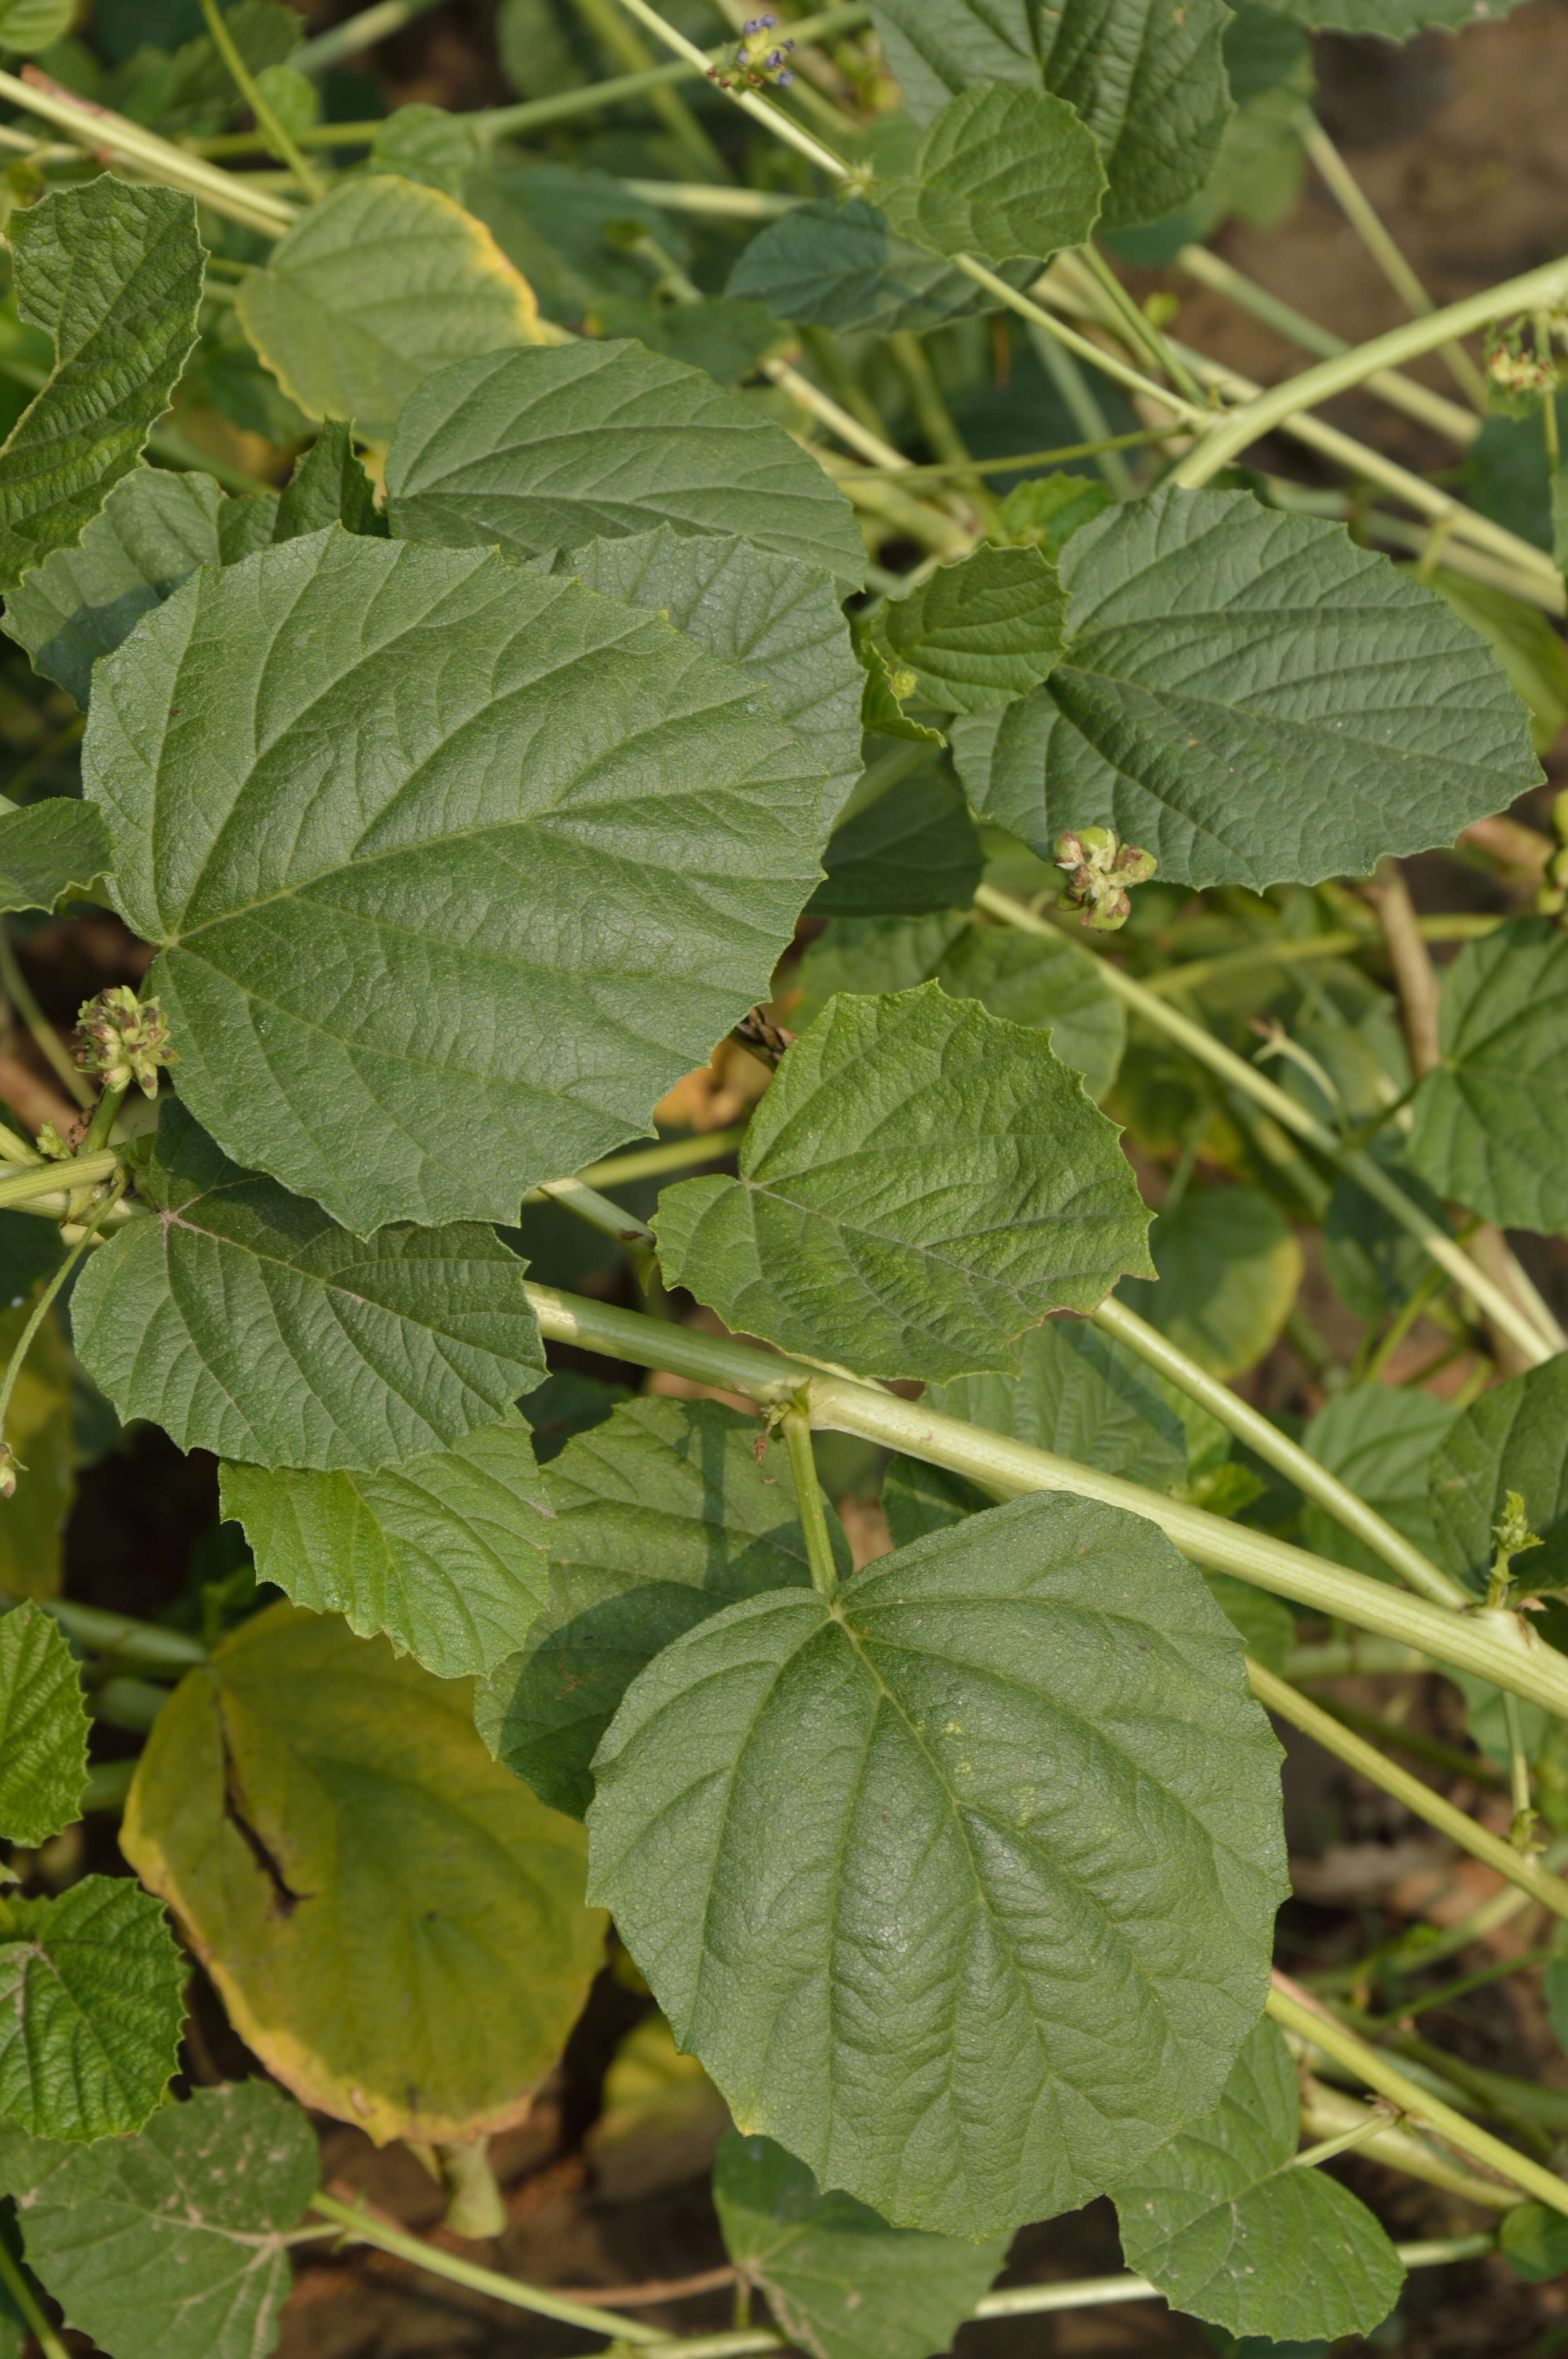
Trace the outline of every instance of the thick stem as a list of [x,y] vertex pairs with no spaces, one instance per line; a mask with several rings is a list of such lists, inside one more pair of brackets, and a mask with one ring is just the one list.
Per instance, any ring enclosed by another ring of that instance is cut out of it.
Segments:
[[470,2240],[488,2239],[502,2234],[509,2221],[503,2195],[489,2158],[487,2139],[471,2142],[437,2145],[435,2151],[442,2180],[449,2198],[444,2224],[455,2234]]
[[812,1446],[810,1419],[805,1413],[793,1408],[785,1411],[782,1419],[799,1516],[806,1539],[813,1585],[825,1601],[831,1603],[838,1593],[838,1581]]
[[[739,1147],[744,1137],[746,1125],[736,1125],[636,1150],[586,1167],[572,1177],[586,1186],[595,1189],[629,1184],[638,1180],[659,1177],[726,1157]],[[546,1190],[543,1186],[524,1195],[524,1202],[542,1200]]]
[[1270,1420],[1199,1367],[1149,1323],[1110,1296],[1094,1315],[1094,1321],[1202,1406],[1323,1507],[1422,1595],[1438,1603],[1463,1610],[1476,1603],[1472,1595]]
[[263,192],[246,194],[243,182],[118,115],[50,87],[44,89],[0,71],[0,97],[27,115],[38,116],[66,130],[89,157],[106,149],[165,184],[190,192],[213,209],[274,240],[297,219],[295,209]]
[[[1555,1347],[1426,1213],[1363,1150],[1346,1149],[1341,1140],[1289,1095],[1205,1029],[1167,1005],[1163,998],[1104,958],[1098,970],[1111,993],[1227,1082],[1244,1091],[1277,1120],[1353,1179],[1399,1222],[1538,1365],[1552,1356]],[[996,888],[981,886],[975,895],[976,906],[1022,929],[1054,936],[1059,929]]]
[[1541,2201],[1568,2217],[1568,2183],[1475,2125],[1399,2071],[1382,2054],[1292,1990],[1277,1973],[1267,2004],[1267,2012],[1281,2027],[1340,2062],[1370,2087],[1394,2103],[1402,2113],[1437,2131],[1450,2144]]
[[805,1407],[814,1427],[849,1432],[959,1473],[1004,1495],[1058,1490],[1125,1509],[1158,1525],[1189,1559],[1471,1671],[1568,1717],[1568,1660],[1531,1637],[1515,1616],[1498,1628],[1406,1594],[1389,1585],[1142,1486],[946,1416],[850,1377],[823,1375],[798,1359],[528,1283],[525,1288],[546,1337],[646,1366],[664,1368],[719,1390],[738,1392],[769,1408]]
[[1478,1826],[1476,1821],[1411,1774],[1389,1760],[1377,1748],[1249,1658],[1247,1668],[1253,1692],[1262,1703],[1408,1809],[1568,1923],[1568,1886],[1531,1857]]
[[181,1632],[142,1622],[102,1609],[61,1599],[39,1600],[40,1606],[87,1649],[114,1658],[118,1664],[145,1669],[183,1672],[208,1660],[208,1649],[199,1639]]

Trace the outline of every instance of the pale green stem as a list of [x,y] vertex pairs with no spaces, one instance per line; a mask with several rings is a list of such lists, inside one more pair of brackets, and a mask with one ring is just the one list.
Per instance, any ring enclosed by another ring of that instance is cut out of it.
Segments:
[[1468,1670],[1568,1717],[1568,1659],[1533,1638],[1516,1617],[1494,1617],[1498,1627],[1454,1612],[1176,1499],[911,1402],[853,1377],[823,1375],[801,1360],[529,1283],[524,1287],[546,1337],[645,1366],[662,1368],[774,1408],[803,1407],[815,1428],[849,1432],[960,1474],[1000,1494],[1062,1492],[1099,1501],[1152,1521],[1191,1560]]
[[1557,309],[1568,295],[1568,260],[1559,260],[1403,325],[1274,386],[1215,425],[1200,445],[1176,469],[1174,480],[1189,488],[1198,488],[1255,440],[1299,411],[1314,408],[1358,385],[1378,369],[1398,366],[1447,342],[1514,312]]
[[881,474],[914,481],[946,477],[964,473],[984,475],[1050,467],[1148,445],[1168,439],[1168,429],[1156,427],[1044,450],[986,459],[913,464],[906,462],[897,469],[865,469],[868,479]]
[[[1309,159],[1393,289],[1412,313],[1429,318],[1436,308],[1428,291],[1386,227],[1323,126],[1310,112],[1303,111],[1300,133]],[[1485,379],[1471,358],[1455,341],[1446,341],[1437,347],[1451,375],[1484,419],[1487,410]]]
[[344,58],[361,53],[404,28],[407,24],[438,4],[439,0],[377,0],[377,4],[299,46],[288,60],[297,71],[312,76],[323,73]]
[[32,992],[17,961],[4,922],[0,919],[0,982],[39,1050],[79,1106],[85,1110],[94,1105],[94,1093],[81,1071],[76,1067]]
[[[1293,964],[1300,961],[1341,957],[1379,946],[1376,934],[1344,929],[1300,939],[1268,941],[1240,951],[1168,968],[1149,980],[1146,988],[1163,996],[1236,978],[1274,964]],[[1422,940],[1438,942],[1480,939],[1505,922],[1500,916],[1458,915],[1419,919],[1418,923]]]
[[1315,1459],[1230,1389],[1207,1374],[1161,1332],[1111,1296],[1093,1313],[1094,1322],[1199,1404],[1329,1514],[1420,1593],[1437,1603],[1463,1611],[1476,1603],[1473,1596]]
[[268,151],[282,158],[305,198],[311,203],[321,199],[327,186],[307,159],[264,95],[237,46],[215,0],[201,0],[202,12],[209,34],[234,83],[265,140]]
[[1109,327],[1120,323],[1123,341],[1130,340],[1131,349],[1141,352],[1189,400],[1201,400],[1199,391],[1176,352],[1135,301],[1100,250],[1091,243],[1074,250],[1072,259],[1084,269],[1110,306]]
[[895,478],[914,467],[892,444],[860,421],[790,364],[780,358],[762,363],[763,372],[848,446]]
[[1390,2115],[1369,2110],[1365,2120],[1303,2148],[1291,2158],[1285,2169],[1311,2169],[1365,2144],[1390,2125]]
[[117,1190],[83,1223],[83,1233],[49,1278],[14,1346],[0,1383],[0,1446],[4,1443],[5,1428],[15,1386],[28,1352],[56,1297],[88,1246],[92,1233],[117,1199]]
[[537,1193],[557,1201],[589,1224],[622,1244],[649,1251],[656,1243],[653,1232],[623,1209],[574,1176],[540,1183]]
[[0,1162],[36,1169],[43,1167],[45,1160],[29,1142],[18,1136],[4,1123],[0,1121]]
[[12,2256],[4,2239],[0,2237],[0,2279],[44,2359],[70,2359],[66,2348],[42,2311],[20,2267]]
[[903,381],[920,430],[960,490],[971,497],[989,503],[989,496],[976,478],[970,458],[922,342],[909,331],[896,331],[886,338],[886,351]]
[[[724,1157],[738,1148],[745,1135],[746,1125],[737,1125],[632,1151],[584,1168],[572,1177],[592,1189],[629,1184],[639,1180],[658,1177]],[[543,1188],[529,1191],[523,1201],[538,1201],[544,1193]]]
[[1265,1707],[1288,1722],[1522,1891],[1568,1923],[1568,1884],[1502,1838],[1490,1833],[1418,1777],[1389,1760],[1380,1751],[1262,1666],[1249,1658],[1248,1670],[1253,1691]]
[[[1391,2126],[1388,2115],[1367,2107],[1360,2101],[1311,2076],[1305,2076],[1302,2097],[1302,2126],[1321,2136],[1353,2126],[1373,2125],[1364,2148],[1368,2158],[1458,2195],[1474,2205],[1498,2210],[1510,2209],[1519,2199],[1512,2188],[1465,2171],[1443,2150],[1409,2128]],[[1484,2248],[1490,2237],[1476,2240]]]
[[127,1733],[147,1734],[168,1700],[168,1690],[151,1682],[114,1675],[90,1690],[89,1703],[93,1719]]
[[[1552,1357],[1556,1348],[1429,1215],[1425,1214],[1364,1150],[1350,1148],[1292,1098],[1209,1033],[1105,958],[1098,969],[1108,990],[1225,1080],[1245,1092],[1283,1125],[1350,1176],[1404,1227],[1536,1365]],[[995,888],[983,886],[975,894],[976,906],[1022,929],[1054,936],[1059,929]]]
[[[775,106],[765,103],[754,91],[736,89],[726,93],[732,103],[773,131],[774,135],[837,180],[847,177],[849,168],[841,158]],[[710,60],[708,55],[674,28],[644,0],[619,0],[619,5],[643,25],[663,45],[683,58],[706,77]]]
[[[1176,266],[1203,285],[1230,299],[1287,340],[1326,360],[1353,349],[1346,341],[1261,287],[1204,245],[1188,245],[1175,255]],[[1474,440],[1481,429],[1480,418],[1412,378],[1392,371],[1379,371],[1365,381],[1365,389],[1417,421],[1464,445]]]
[[812,1446],[810,1419],[793,1407],[785,1411],[782,1420],[801,1524],[806,1538],[813,1585],[827,1603],[831,1603],[838,1592],[838,1581]]
[[590,2307],[462,2260],[408,2233],[330,2196],[318,2193],[308,2208],[342,2228],[345,2242],[367,2244],[514,2308],[525,2310],[625,2343],[645,2345],[668,2341],[663,2331],[616,2312]]
[[[1568,611],[1568,596],[1561,575],[1554,581],[1520,571],[1516,565],[1452,538],[1444,552],[1443,570],[1483,582],[1559,618]],[[1360,525],[1368,541],[1419,555],[1428,537],[1425,528],[1379,508],[1363,513]]]
[[1450,2144],[1559,2212],[1568,2215],[1568,2183],[1474,2124],[1392,2066],[1384,2055],[1281,1984],[1277,1973],[1267,2005],[1268,2014],[1282,2027],[1337,2060],[1406,2114],[1437,2131]]
[[1505,1729],[1509,1751],[1509,1779],[1518,1855],[1528,1855],[1526,1846],[1534,1818],[1529,1760],[1524,1742],[1522,1723],[1517,1698],[1505,1694],[1502,1699]]
[[106,149],[160,181],[195,195],[201,202],[268,237],[276,238],[297,218],[295,209],[260,192],[247,198],[243,184],[213,166],[118,115],[74,101],[52,89],[41,90],[0,71],[0,98],[28,115],[40,117],[69,132],[90,158]]
[[[1135,487],[1132,475],[1108,431],[1108,419],[1073,352],[1067,349],[1061,339],[1027,315],[1024,322],[1032,348],[1067,411],[1082,432],[1098,443],[1097,465],[1112,496],[1120,501],[1130,497]],[[1098,348],[1089,347],[1098,359]]]
[[802,207],[806,199],[746,188],[625,179],[620,183],[630,196],[665,210],[724,219],[776,220]]
[[149,1670],[182,1672],[208,1660],[208,1649],[195,1636],[70,1601],[46,1598],[39,1606],[90,1651],[113,1657],[117,1663]]
[[444,2224],[454,2233],[470,2240],[499,2236],[509,2223],[506,2207],[490,2159],[488,2138],[470,2142],[437,2144],[435,2152],[443,2185],[449,2199]]
[[[676,89],[659,84],[647,93],[653,109],[685,150],[697,170],[720,182],[733,178],[708,133]],[[579,15],[608,54],[631,71],[647,71],[654,62],[647,48],[622,16],[614,0],[574,0]]]

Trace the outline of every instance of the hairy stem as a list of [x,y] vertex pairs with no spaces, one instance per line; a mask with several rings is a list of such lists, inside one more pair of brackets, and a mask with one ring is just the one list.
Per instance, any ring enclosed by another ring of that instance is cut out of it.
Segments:
[[805,1407],[814,1427],[852,1433],[952,1471],[1006,1495],[1056,1490],[1126,1509],[1161,1527],[1181,1552],[1195,1561],[1470,1670],[1559,1714],[1568,1715],[1568,1660],[1528,1635],[1517,1617],[1491,1617],[1495,1626],[1403,1593],[1388,1584],[1132,1483],[946,1416],[849,1376],[823,1375],[804,1361],[529,1283],[525,1288],[546,1337],[645,1366],[664,1368],[773,1408]]

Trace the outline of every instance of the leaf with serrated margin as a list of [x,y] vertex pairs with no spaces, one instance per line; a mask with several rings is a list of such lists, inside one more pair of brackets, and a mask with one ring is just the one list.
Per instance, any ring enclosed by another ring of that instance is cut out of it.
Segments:
[[[925,332],[954,319],[1000,308],[998,299],[944,258],[898,234],[881,210],[860,199],[802,205],[762,229],[744,248],[731,270],[726,291],[734,299],[764,300],[773,317],[841,330]],[[1022,286],[1038,276],[1041,264],[1033,259],[1004,265],[998,275]]]
[[1142,1363],[1113,1338],[1077,1320],[1053,1318],[1023,1336],[1014,1347],[1017,1375],[973,1375],[931,1388],[932,1405],[957,1418],[1162,1493],[1181,1484],[1187,1473],[1187,1444],[1180,1419],[1163,1400]]
[[1375,37],[1400,44],[1428,29],[1456,31],[1473,24],[1496,22],[1511,14],[1522,0],[1256,0],[1258,5],[1314,30]]
[[57,1897],[24,1898],[0,1892],[0,2114],[30,2133],[68,2141],[87,2141],[137,2129],[159,2104],[176,2063],[188,1970],[159,1902],[128,1879],[87,1875]]
[[871,630],[888,666],[913,669],[924,699],[943,711],[975,713],[1022,697],[1044,680],[1063,654],[1067,600],[1054,565],[1035,548],[981,548],[955,563],[940,566],[903,597],[886,600],[877,610]]
[[236,301],[240,321],[264,363],[293,401],[313,417],[354,420],[362,435],[381,440],[390,437],[407,401],[428,376],[469,357],[534,343],[539,332],[534,292],[479,221],[440,190],[395,175],[374,174],[344,181],[308,211],[274,248],[269,267],[246,273]]
[[1183,884],[1304,882],[1369,872],[1379,856],[1450,842],[1462,827],[1526,792],[1539,777],[1524,711],[1490,648],[1434,593],[1333,525],[1265,509],[1249,493],[1190,492],[1171,485],[1110,510],[1073,535],[1059,561],[1069,596],[1066,652],[1045,685],[1016,703],[954,723],[954,756],[975,810],[1048,858],[1062,830],[1101,822],[1158,855],[1162,877]]
[[[756,1421],[714,1403],[638,1398],[618,1406],[607,1422],[574,1438],[551,1463],[545,1480],[550,1512],[548,1597],[524,1648],[499,1666],[476,1696],[476,1723],[490,1749],[552,1807],[581,1818],[594,1791],[589,1763],[633,1680],[670,1641],[736,1600],[779,1588],[811,1584],[806,1546],[788,1483],[762,1470]],[[850,1556],[836,1515],[824,1507],[840,1570],[848,1571]]]
[[1007,2259],[1007,2234],[978,2243],[891,2226],[869,2207],[840,2192],[820,2192],[807,2168],[768,2137],[742,2137],[731,2129],[721,2139],[714,2166],[713,2195],[727,2251],[746,2283],[760,2290],[792,2343],[814,2359],[925,2359],[933,2349],[944,2350]]
[[1090,1097],[1101,1098],[1115,1077],[1125,1038],[1125,1014],[1100,977],[1095,960],[1065,935],[1037,936],[1008,929],[979,927],[962,910],[952,908],[919,918],[835,919],[809,948],[796,973],[805,997],[788,1015],[792,1028],[804,1029],[836,993],[900,990],[934,978],[954,997],[978,999],[995,1016],[1048,1031],[1054,1054],[1082,1073]]
[[459,1441],[475,1429],[499,1422],[545,1359],[520,1261],[491,1230],[472,1223],[431,1229],[384,1226],[364,1243],[336,1225],[320,1208],[228,1161],[177,1101],[165,1101],[152,1158],[136,1184],[153,1216],[131,1220],[97,1252],[80,1278],[70,1304],[75,1343],[83,1364],[125,1420],[144,1416],[161,1425],[182,1450],[200,1447],[265,1466],[371,1470]]
[[489,1758],[473,1727],[471,1683],[438,1680],[382,1640],[357,1639],[341,1620],[276,1603],[245,1622],[182,1682],[158,1717],[137,1766],[121,1844],[146,1884],[169,1899],[241,2036],[272,2072],[306,2103],[359,2125],[374,2140],[466,2141],[519,2122],[563,2045],[602,1958],[604,1919],[583,1905],[584,1836]]
[[1512,919],[1487,936],[1466,944],[1444,973],[1440,1008],[1441,1062],[1422,1079],[1414,1102],[1408,1159],[1434,1190],[1501,1224],[1544,1232],[1568,1231],[1568,935],[1547,917]]
[[1054,8],[1035,7],[1030,0],[878,0],[871,12],[885,54],[915,118],[929,124],[952,95],[979,82],[1003,82],[1050,92],[1070,103],[1098,141],[1108,182],[1101,225],[1112,228],[1161,219],[1203,185],[1217,153],[1231,106],[1220,47],[1229,11],[1217,0],[1191,0],[1174,8],[1165,0],[1063,0]]
[[1087,240],[1108,187],[1097,139],[1066,101],[1042,91],[1000,82],[971,86],[951,101],[927,127],[909,178],[873,183],[872,194],[896,231],[947,257],[966,253],[991,261],[1048,255]]
[[1390,2313],[1405,2275],[1398,2256],[1372,2212],[1321,2169],[1294,2167],[1301,2114],[1296,2066],[1279,2030],[1267,2018],[1256,2027],[1237,2059],[1217,2107],[1152,2156],[1128,2183],[1112,2189],[1127,2265],[1149,2277],[1173,2306],[1239,2334],[1294,2342],[1370,2332]]
[[744,673],[655,615],[481,550],[443,550],[354,537],[331,528],[189,582],[98,669],[84,749],[86,788],[111,822],[121,914],[164,951],[152,972],[179,1055],[179,1092],[222,1147],[364,1233],[393,1220],[514,1219],[524,1190],[618,1147],[768,987],[818,872],[823,777]]
[[196,2088],[188,2101],[160,2107],[138,2134],[72,2149],[0,2127],[0,2185],[16,2196],[27,2260],[64,2310],[66,2322],[122,2359],[265,2359],[279,2341],[282,2306],[293,2283],[286,2234],[295,2226],[319,2183],[318,2141],[302,2109],[265,2080],[257,2077],[219,2087]]
[[21,808],[0,797],[0,909],[52,908],[73,894],[85,893],[108,865],[111,841],[99,811],[73,797],[54,797]]
[[257,1578],[275,1583],[297,1603],[318,1613],[341,1612],[362,1637],[383,1634],[440,1678],[483,1674],[518,1647],[545,1599],[548,1509],[526,1422],[516,1414],[473,1432],[447,1451],[427,1452],[373,1473],[319,1472],[226,1463],[220,1469],[222,1514],[243,1526],[255,1559]]
[[27,1602],[0,1616],[0,1838],[34,1848],[79,1818],[86,1781],[88,1718],[76,1661],[58,1624],[34,1603]]
[[773,712],[800,739],[808,757],[827,774],[821,817],[831,824],[860,774],[862,676],[835,583],[827,573],[745,539],[681,534],[666,524],[649,534],[594,541],[555,559],[553,571],[571,573],[589,588],[634,606],[654,609],[717,657],[752,674],[766,690]]
[[1121,2177],[1216,2097],[1266,1994],[1272,1916],[1285,1888],[1275,1740],[1246,1689],[1240,1645],[1190,1565],[1142,1518],[1077,1499],[1036,1495],[973,1517],[853,1575],[831,1607],[815,1593],[784,1592],[734,1605],[670,1646],[635,1682],[595,1758],[589,1877],[685,2048],[702,2059],[744,2133],[776,2136],[816,2174],[899,2223],[974,2239],[1076,2206]]
[[683,534],[738,535],[858,586],[864,577],[865,549],[849,503],[808,453],[705,373],[623,340],[492,355],[444,370],[408,405],[386,464],[391,527],[397,538],[452,547],[491,544],[524,556],[644,532],[665,522]]
[[827,875],[808,904],[811,916],[914,915],[967,905],[982,878],[985,856],[978,832],[946,764],[938,756],[883,790],[840,822],[822,855]]
[[52,550],[73,546],[115,482],[135,465],[156,419],[163,412],[195,341],[204,260],[191,197],[167,189],[135,186],[105,174],[83,186],[54,192],[14,213],[7,226],[13,248],[17,311],[22,320],[49,332],[55,345],[54,368],[0,451],[0,589],[7,592]]
[[160,603],[200,566],[232,562],[271,538],[277,497],[231,499],[208,475],[135,467],[116,484],[73,549],[57,551],[31,571],[5,601],[4,628],[26,649],[36,669],[66,689],[81,709],[87,709],[94,661],[119,647],[143,614]]
[[1526,1591],[1568,1588],[1568,1355],[1559,1355],[1483,1393],[1449,1426],[1430,1462],[1429,1506],[1435,1558],[1482,1595],[1496,1551],[1494,1530],[1511,1490],[1521,1496],[1528,1526],[1542,1544],[1514,1559],[1513,1575]]
[[1130,1280],[1120,1288],[1121,1299],[1212,1375],[1227,1379],[1253,1366],[1273,1344],[1290,1312],[1302,1281],[1303,1265],[1301,1245],[1273,1199],[1256,1188],[1225,1188],[1191,1190],[1173,1212],[1156,1215],[1150,1239],[1158,1281]]
[[1094,1309],[1125,1268],[1147,1268],[1144,1212],[1115,1129],[1084,1094],[1080,1074],[1057,1059],[1041,1034],[991,1016],[975,1001],[952,999],[934,982],[897,995],[835,998],[788,1051],[741,1148],[741,1177],[691,1180],[664,1192],[654,1223],[665,1281],[688,1287],[734,1330],[881,1376],[936,1379],[1012,1365],[1009,1342],[1057,1308]]
[[[1456,1417],[1454,1405],[1420,1388],[1371,1384],[1351,1385],[1334,1394],[1306,1426],[1302,1444],[1314,1459],[1425,1553],[1433,1554],[1436,1538],[1427,1501],[1429,1473]],[[1309,1549],[1386,1582],[1398,1580],[1383,1560],[1346,1530],[1319,1503],[1308,1499],[1303,1513],[1303,1542]]]

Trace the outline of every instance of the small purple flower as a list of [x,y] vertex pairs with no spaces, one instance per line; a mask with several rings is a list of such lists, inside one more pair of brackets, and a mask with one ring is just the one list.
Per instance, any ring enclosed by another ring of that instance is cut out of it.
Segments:
[[778,73],[776,79],[779,86],[786,86],[793,82],[795,77],[793,71],[786,69]]

